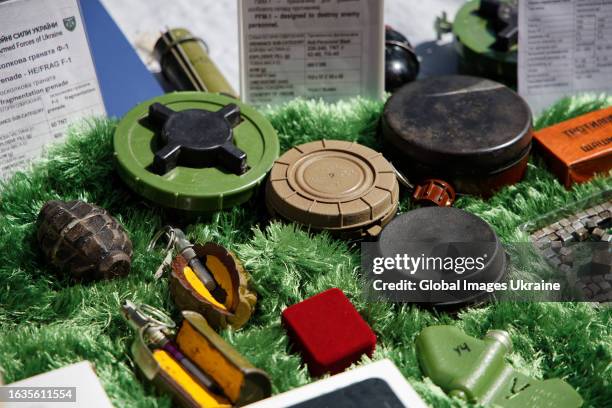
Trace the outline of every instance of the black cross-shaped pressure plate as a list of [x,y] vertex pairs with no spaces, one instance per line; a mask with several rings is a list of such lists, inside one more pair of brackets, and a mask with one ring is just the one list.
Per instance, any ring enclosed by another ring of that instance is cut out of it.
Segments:
[[234,104],[228,104],[216,112],[199,109],[191,109],[180,111],[174,111],[161,103],[153,103],[149,108],[148,119],[152,127],[159,133],[158,147],[151,170],[157,174],[163,175],[178,166],[198,168],[211,167],[220,167],[232,173],[239,175],[245,173],[247,169],[247,155],[234,144],[233,130],[240,122],[240,108]]

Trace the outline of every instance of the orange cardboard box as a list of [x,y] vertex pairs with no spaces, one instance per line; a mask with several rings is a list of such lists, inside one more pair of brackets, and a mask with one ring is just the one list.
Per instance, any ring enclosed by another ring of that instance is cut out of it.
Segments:
[[563,184],[568,188],[574,183],[581,183],[589,180],[597,173],[608,173],[612,167],[612,107],[576,117],[534,133],[537,148],[546,161],[552,172],[556,174]]

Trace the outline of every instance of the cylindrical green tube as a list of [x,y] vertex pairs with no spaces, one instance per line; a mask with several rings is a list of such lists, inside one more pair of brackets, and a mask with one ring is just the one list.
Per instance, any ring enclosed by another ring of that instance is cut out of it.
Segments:
[[154,49],[154,55],[160,64],[164,77],[179,90],[191,90],[224,94],[238,99],[237,94],[209,56],[204,43],[200,38],[194,37],[190,31],[182,28],[169,29],[162,35],[156,43]]

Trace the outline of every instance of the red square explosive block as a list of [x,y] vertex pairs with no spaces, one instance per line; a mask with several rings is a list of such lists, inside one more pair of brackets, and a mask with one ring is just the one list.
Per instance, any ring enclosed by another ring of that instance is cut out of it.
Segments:
[[320,376],[326,373],[336,374],[343,371],[353,363],[359,360],[363,354],[372,355],[376,344],[376,335],[359,314],[350,301],[340,289],[332,288],[285,309],[282,314],[282,322],[295,348],[300,352],[312,376]]

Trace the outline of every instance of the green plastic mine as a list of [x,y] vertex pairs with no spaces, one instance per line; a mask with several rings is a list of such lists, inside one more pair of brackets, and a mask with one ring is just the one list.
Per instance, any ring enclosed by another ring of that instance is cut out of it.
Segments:
[[505,361],[505,357],[511,351],[512,343],[507,332],[499,330],[489,331],[482,340],[469,336],[455,326],[431,326],[423,330],[416,339],[416,351],[422,372],[451,396],[491,407],[520,408],[529,407],[552,408],[576,408],[582,406],[583,401],[579,394],[568,384],[560,379],[536,380],[520,373]]
[[[513,45],[507,50],[502,51],[494,49],[497,38],[491,27],[491,23],[479,13],[481,0],[472,0],[464,4],[458,12],[452,24],[452,30],[456,40],[456,46],[460,59],[460,72],[467,74],[481,76],[499,81],[511,87],[516,87],[517,54],[517,44]],[[511,0],[506,1],[511,4]]]
[[[127,185],[137,193],[156,204],[173,209],[198,212],[212,212],[239,205],[249,200],[263,181],[279,154],[279,143],[277,135],[269,121],[253,108],[232,98],[217,94],[197,92],[176,92],[151,99],[136,106],[120,121],[114,135],[114,147],[118,173]],[[222,148],[203,152],[167,145],[169,125],[178,132],[178,139],[182,144],[186,138],[192,140],[185,142],[217,144]],[[209,124],[219,125],[214,132]],[[223,132],[231,134],[226,142]],[[193,119],[193,124],[186,122]]]

